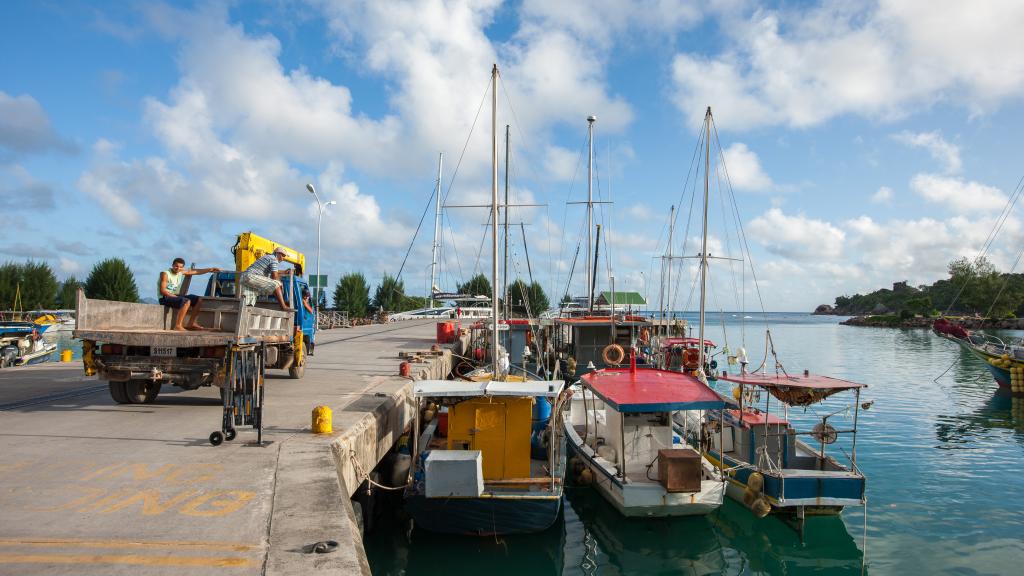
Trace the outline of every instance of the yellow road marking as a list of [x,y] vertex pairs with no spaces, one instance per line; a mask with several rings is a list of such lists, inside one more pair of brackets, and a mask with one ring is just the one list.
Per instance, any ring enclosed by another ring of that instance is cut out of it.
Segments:
[[113,539],[69,539],[40,537],[42,538],[0,538],[0,546],[63,546],[97,548],[134,548],[138,547],[153,548],[179,548],[201,550],[240,552],[258,551],[262,547],[234,542],[166,541],[117,540]]
[[0,564],[116,564],[162,566],[240,567],[252,567],[257,566],[255,562],[246,558],[228,557],[148,556],[126,555],[67,555],[45,554],[12,554],[0,553]]

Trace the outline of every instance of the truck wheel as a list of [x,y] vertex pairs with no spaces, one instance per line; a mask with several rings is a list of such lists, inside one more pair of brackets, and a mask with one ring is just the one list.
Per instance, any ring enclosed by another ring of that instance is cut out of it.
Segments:
[[120,381],[110,381],[108,384],[110,395],[115,402],[119,404],[126,404],[131,403],[126,391],[126,382]]
[[147,380],[132,380],[124,384],[129,402],[136,404],[148,404],[154,402],[160,391],[161,387],[160,383]]

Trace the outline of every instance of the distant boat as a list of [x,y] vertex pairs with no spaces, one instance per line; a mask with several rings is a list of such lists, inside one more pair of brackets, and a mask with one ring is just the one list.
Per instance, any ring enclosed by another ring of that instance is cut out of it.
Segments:
[[36,318],[33,322],[39,325],[47,325],[50,332],[65,331],[75,330],[76,320],[74,314],[75,310],[35,310],[27,313],[28,316]]
[[1024,343],[1017,341],[1008,342],[996,336],[978,332],[971,332],[960,325],[940,317],[933,324],[933,331],[936,335],[956,343],[984,362],[1000,389],[1007,390],[1014,394],[1024,394]]
[[57,345],[44,340],[38,331],[34,333],[10,332],[0,332],[0,367],[15,366],[20,366],[49,355],[57,349]]

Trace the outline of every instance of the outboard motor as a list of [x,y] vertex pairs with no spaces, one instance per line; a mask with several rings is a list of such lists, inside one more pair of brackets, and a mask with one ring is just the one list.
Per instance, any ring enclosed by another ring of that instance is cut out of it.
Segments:
[[0,347],[0,367],[12,366],[19,355],[19,351],[18,346],[11,344]]

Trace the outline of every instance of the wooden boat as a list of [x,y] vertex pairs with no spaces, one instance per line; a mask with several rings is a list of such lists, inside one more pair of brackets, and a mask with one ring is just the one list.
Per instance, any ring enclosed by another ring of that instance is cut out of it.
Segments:
[[574,452],[573,468],[579,480],[591,483],[623,516],[662,517],[708,514],[721,506],[725,489],[722,472],[703,456],[697,444],[689,444],[673,434],[673,412],[695,412],[698,421],[705,410],[717,409],[720,413],[725,404],[720,396],[695,377],[671,371],[636,367],[635,363],[626,369],[601,369],[584,375],[579,384],[573,387],[568,417],[563,420],[570,450]]
[[564,438],[557,410],[547,424],[548,449],[545,459],[531,459],[532,414],[534,403],[541,400],[557,402],[564,386],[562,381],[486,382],[426,380],[415,383],[413,393],[416,409],[416,425],[419,430],[421,407],[435,416],[438,408],[447,408],[447,419],[434,418],[414,440],[413,451],[412,481],[405,491],[405,507],[416,525],[433,532],[474,535],[496,535],[539,532],[551,526],[560,512],[565,464]]
[[1000,389],[1016,394],[1024,394],[1024,346],[1019,343],[1005,341],[997,336],[978,332],[971,332],[959,325],[948,321],[940,317],[933,324],[933,331],[936,335],[956,343],[983,362]]
[[[845,506],[864,506],[866,481],[856,462],[856,441],[862,384],[818,375],[791,376],[784,374],[722,374],[718,380],[737,384],[734,395],[740,402],[704,421],[676,419],[677,424],[685,423],[711,440],[707,456],[727,471],[729,496],[751,509],[760,517],[774,512],[793,522],[801,534],[805,515],[832,515],[840,513]],[[854,392],[853,429],[838,430],[827,422],[830,417],[846,411],[847,407],[826,415],[810,430],[796,430],[787,417],[789,406],[808,407],[840,392]],[[826,452],[826,447],[836,441],[840,434],[851,435],[847,465]],[[772,413],[770,400],[775,397],[783,414]],[[798,438],[810,435],[817,442],[815,447]],[[763,405],[753,406],[761,392],[765,392]]]

